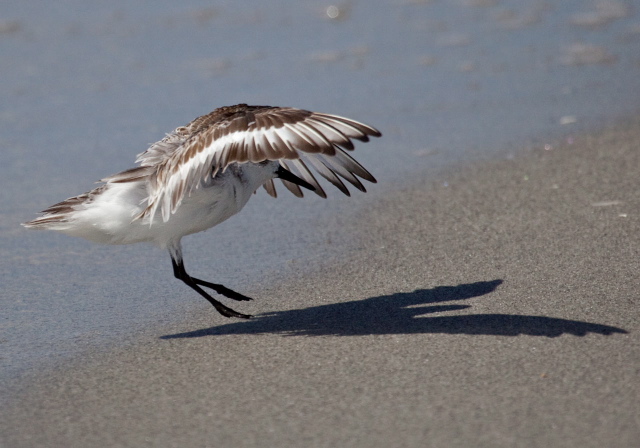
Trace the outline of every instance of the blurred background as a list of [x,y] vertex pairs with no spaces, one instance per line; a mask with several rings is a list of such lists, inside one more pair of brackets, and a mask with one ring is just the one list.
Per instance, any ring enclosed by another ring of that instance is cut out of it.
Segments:
[[[186,264],[193,275],[216,281],[243,292],[265,281],[275,281],[332,259],[350,247],[349,229],[340,225],[341,217],[410,181],[486,157],[511,157],[527,148],[544,146],[551,151],[558,140],[571,141],[573,135],[637,113],[640,95],[640,2],[628,0],[465,0],[269,1],[42,1],[3,2],[0,17],[0,128],[2,207],[0,234],[2,285],[0,296],[3,376],[79,353],[83,348],[110,343],[141,325],[180,318],[185,309],[201,308],[216,318],[203,300],[172,278],[168,254],[148,246],[102,247],[53,233],[28,232],[18,225],[49,205],[92,188],[97,179],[132,166],[136,155],[175,128],[217,107],[241,103],[290,106],[347,116],[379,128],[385,137],[356,147],[355,157],[380,180],[367,194],[342,199],[335,189],[326,201],[311,196],[300,202],[281,189],[281,198],[272,201],[261,191],[239,216],[211,231],[185,239]],[[257,313],[278,309],[277,298],[260,298],[250,311]]]

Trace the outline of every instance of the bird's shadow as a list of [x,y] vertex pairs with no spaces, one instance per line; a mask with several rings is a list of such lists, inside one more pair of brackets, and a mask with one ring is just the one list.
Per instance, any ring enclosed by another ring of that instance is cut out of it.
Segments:
[[433,333],[508,336],[524,335],[554,337],[567,333],[578,336],[594,333],[604,335],[615,333],[628,333],[623,329],[600,324],[540,316],[501,314],[472,314],[437,316],[430,317],[425,315],[471,308],[468,304],[440,304],[444,302],[463,301],[492,293],[503,281],[498,279],[454,286],[443,286],[406,293],[399,293],[360,300],[264,314],[247,321],[237,322],[188,332],[162,336],[161,339],[190,338],[235,334],[251,334],[278,333],[286,335],[325,336],[349,336],[379,334],[404,334]]

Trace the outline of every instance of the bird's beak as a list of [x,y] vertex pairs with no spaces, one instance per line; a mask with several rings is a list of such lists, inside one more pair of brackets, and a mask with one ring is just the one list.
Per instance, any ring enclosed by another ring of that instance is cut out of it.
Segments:
[[307,182],[292,173],[280,165],[275,174],[279,178],[285,180],[303,187],[313,191],[317,189]]

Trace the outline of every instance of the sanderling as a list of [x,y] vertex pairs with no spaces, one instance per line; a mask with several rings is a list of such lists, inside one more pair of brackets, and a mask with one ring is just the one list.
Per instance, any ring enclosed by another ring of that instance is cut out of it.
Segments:
[[241,210],[255,191],[262,185],[270,196],[277,197],[273,178],[279,178],[287,189],[299,198],[303,196],[301,186],[325,198],[326,194],[312,172],[310,167],[345,194],[350,195],[341,178],[362,191],[366,191],[358,177],[376,183],[376,179],[344,150],[354,150],[352,139],[367,142],[370,136],[382,136],[377,129],[344,117],[291,108],[240,104],[214,110],[173,131],[137,157],[139,166],[102,179],[102,185],[86,193],[67,199],[44,210],[42,216],[23,224],[27,228],[53,230],[105,244],[127,244],[141,242],[151,242],[169,251],[175,276],[208,300],[225,317],[251,318],[218,302],[200,287],[209,288],[230,299],[242,301],[252,299],[223,286],[192,277],[185,270],[180,241],[183,236],[206,230],[224,221]]

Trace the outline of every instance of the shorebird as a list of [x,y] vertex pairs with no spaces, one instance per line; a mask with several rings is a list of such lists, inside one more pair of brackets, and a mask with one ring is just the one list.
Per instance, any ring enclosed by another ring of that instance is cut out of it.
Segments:
[[269,195],[276,197],[274,179],[279,178],[287,189],[296,196],[303,197],[301,186],[326,199],[326,194],[310,167],[349,197],[349,191],[341,178],[365,193],[365,188],[359,178],[375,183],[376,179],[344,150],[354,150],[353,139],[365,142],[382,134],[377,129],[359,122],[339,116],[286,107],[254,106],[240,104],[214,110],[175,130],[137,156],[138,166],[100,180],[102,184],[89,192],[64,200],[44,210],[41,216],[22,225],[28,228],[53,230],[103,244],[126,244],[150,242],[169,250],[174,275],[210,302],[220,314],[227,317],[248,318],[253,316],[237,312],[215,299],[202,288],[208,288],[230,299],[243,301],[252,299],[223,286],[190,276],[185,270],[180,240],[184,236],[209,229],[239,212],[261,185]]

